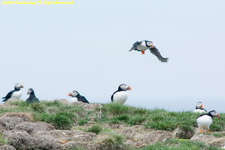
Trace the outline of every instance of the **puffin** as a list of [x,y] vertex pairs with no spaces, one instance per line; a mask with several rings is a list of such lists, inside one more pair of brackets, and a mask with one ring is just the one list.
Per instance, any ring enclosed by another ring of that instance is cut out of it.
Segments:
[[152,41],[144,40],[140,41],[136,41],[133,45],[131,49],[129,51],[135,50],[141,52],[143,53],[141,54],[145,54],[145,52],[148,48],[152,54],[156,56],[159,60],[160,61],[164,63],[164,62],[168,62],[168,58],[166,58],[162,57],[158,49],[154,46]]
[[71,96],[71,100],[72,102],[76,102],[80,101],[86,103],[90,103],[88,101],[84,96],[80,95],[78,91],[74,90],[67,95],[70,96]]
[[4,103],[5,102],[9,100],[18,99],[20,99],[22,95],[22,89],[20,88],[23,88],[23,85],[19,83],[16,83],[15,88],[14,86],[14,90],[10,91],[5,97],[2,97]]
[[220,118],[220,115],[214,110],[211,111],[205,114],[200,114],[202,115],[198,116],[196,120],[199,128],[200,128],[200,133],[203,133],[204,128],[205,129],[207,130],[206,133],[210,133],[209,128],[213,121],[213,117],[217,117]]
[[35,102],[39,103],[39,99],[37,98],[36,97],[34,90],[31,88],[29,88],[27,92],[27,95],[29,95],[29,99],[28,97],[26,101],[27,103],[31,103]]
[[111,97],[112,104],[113,103],[124,104],[126,101],[128,97],[128,95],[126,91],[127,90],[131,90],[131,87],[126,84],[121,84],[118,88],[118,90],[113,93]]
[[203,107],[203,103],[202,102],[198,102],[196,106],[196,109],[192,112],[197,113],[206,113],[207,112]]

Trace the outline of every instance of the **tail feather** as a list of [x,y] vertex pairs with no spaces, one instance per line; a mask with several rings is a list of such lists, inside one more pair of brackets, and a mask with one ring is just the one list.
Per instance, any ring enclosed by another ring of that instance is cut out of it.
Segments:
[[8,99],[5,98],[7,97],[2,97],[3,101],[4,102],[8,100]]

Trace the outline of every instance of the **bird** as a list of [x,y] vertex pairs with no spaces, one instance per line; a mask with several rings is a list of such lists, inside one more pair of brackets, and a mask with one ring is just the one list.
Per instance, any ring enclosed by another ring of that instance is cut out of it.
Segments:
[[34,90],[31,88],[29,88],[27,92],[28,96],[29,94],[29,99],[28,97],[26,101],[27,103],[31,103],[35,102],[39,103],[39,99],[37,98],[36,97]]
[[203,103],[202,102],[198,102],[196,106],[196,109],[192,112],[197,113],[206,113],[207,112],[203,107]]
[[2,97],[4,103],[5,102],[9,100],[18,99],[20,99],[22,95],[22,89],[20,88],[23,88],[23,85],[19,83],[16,83],[15,88],[14,86],[14,90],[10,91],[5,97]]
[[136,41],[133,45],[131,49],[129,51],[135,50],[141,52],[143,53],[141,54],[145,54],[145,52],[148,48],[152,54],[156,56],[159,60],[159,61],[164,62],[168,62],[168,58],[166,58],[162,57],[159,51],[154,45],[152,41],[144,40],[140,41]]
[[118,88],[118,90],[113,93],[111,97],[111,101],[114,103],[123,104],[125,103],[128,97],[128,95],[126,91],[127,90],[131,90],[131,87],[126,84],[121,84]]
[[90,103],[88,101],[84,96],[80,95],[78,91],[74,90],[67,95],[70,96],[71,96],[71,100],[72,102],[76,102],[80,101],[86,103]]
[[196,120],[199,128],[200,128],[200,133],[205,133],[203,132],[205,128],[207,130],[206,133],[210,133],[209,128],[213,121],[213,117],[217,117],[220,118],[220,115],[214,110],[211,111],[205,114],[200,114],[202,115],[198,116]]

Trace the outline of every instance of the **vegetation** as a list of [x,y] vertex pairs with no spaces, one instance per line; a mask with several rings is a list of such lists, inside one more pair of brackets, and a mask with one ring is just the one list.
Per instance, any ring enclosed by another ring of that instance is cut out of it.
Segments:
[[139,150],[223,150],[221,149],[216,147],[210,146],[205,145],[204,143],[196,142],[191,142],[188,140],[170,139],[172,140],[166,140],[165,142],[161,143],[157,143],[149,146],[145,148]]
[[[142,108],[138,108],[124,105],[116,104],[103,104],[102,114],[101,118],[96,120],[96,123],[124,124],[129,125],[143,125],[147,128],[151,129],[171,131],[179,127],[186,127],[187,130],[193,130],[193,128],[197,127],[196,119],[199,114],[197,114],[190,112],[169,112],[165,110],[161,109],[156,109],[150,110]],[[82,107],[76,105],[68,106],[63,104],[58,101],[53,101],[37,103],[28,104],[22,101],[16,101],[14,102],[10,102],[11,105],[15,105],[19,107],[11,109],[1,109],[0,113],[3,113],[11,111],[17,112],[21,111],[26,112],[32,112],[34,117],[35,121],[42,121],[53,124],[56,129],[69,129],[76,124],[81,126],[87,124],[93,114],[92,112],[84,112]],[[221,119],[215,118],[214,117],[214,121],[210,128],[211,131],[224,131],[225,124],[224,119],[225,119],[225,115],[221,113]]]
[[[103,124],[124,124],[128,126],[138,125],[142,125],[149,129],[160,130],[172,131],[178,128],[180,129],[179,136],[176,136],[181,139],[173,139],[151,145],[140,150],[169,150],[171,149],[176,150],[182,149],[186,150],[204,149],[217,150],[220,148],[206,146],[205,144],[197,142],[191,142],[188,140],[183,140],[189,138],[188,135],[193,136],[194,130],[197,126],[196,119],[199,114],[192,113],[187,111],[179,112],[170,112],[163,109],[156,109],[150,110],[142,108],[138,108],[124,105],[116,104],[102,104],[103,108],[102,109],[101,117],[98,116],[99,109],[88,111],[84,111],[83,107],[76,105],[66,105],[58,101],[46,101],[38,103],[27,104],[26,102],[20,101],[14,101],[8,103],[14,107],[3,108],[0,109],[0,113],[11,112],[29,112],[33,114],[34,121],[43,121],[51,124],[57,129],[71,129],[75,127],[73,126],[81,127],[80,129],[86,132],[94,132],[92,133],[107,135],[107,137],[98,143],[106,149],[131,149],[124,145],[124,137],[116,133],[111,129],[107,128],[103,128]],[[214,118],[213,124],[209,127],[211,131],[224,131],[225,124],[224,120],[225,116],[224,114],[220,114],[221,118]],[[210,133],[216,137],[224,137],[225,133]],[[0,145],[8,143],[0,138]],[[90,120],[95,125],[90,126],[87,124]],[[74,150],[82,150],[82,147],[75,147]]]
[[102,127],[99,125],[94,125],[90,127],[90,129],[89,127],[87,131],[90,132],[92,132],[98,134],[102,131]]

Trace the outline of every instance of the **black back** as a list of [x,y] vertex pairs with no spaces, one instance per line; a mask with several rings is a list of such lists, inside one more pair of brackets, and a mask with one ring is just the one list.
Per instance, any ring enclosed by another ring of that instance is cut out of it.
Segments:
[[121,91],[127,91],[125,90],[124,90],[119,86],[118,90],[114,92],[111,96],[111,101],[113,102],[114,101],[113,98],[114,94]]
[[196,105],[196,109],[205,110],[207,113],[207,110],[203,108],[197,108],[197,107]]
[[2,97],[3,101],[4,102],[11,98],[12,94],[16,91],[19,91],[21,89],[16,88],[15,89],[11,91],[4,97]]
[[197,117],[197,119],[202,116],[207,115],[211,117],[212,119],[213,117],[210,112],[209,112],[205,114],[201,114],[201,115]]
[[39,99],[37,98],[36,97],[34,91],[32,91],[29,96],[29,97],[26,101],[27,103],[31,103],[35,102],[39,103]]
[[86,103],[89,103],[87,99],[83,96],[79,94],[76,96],[78,100],[79,101]]

